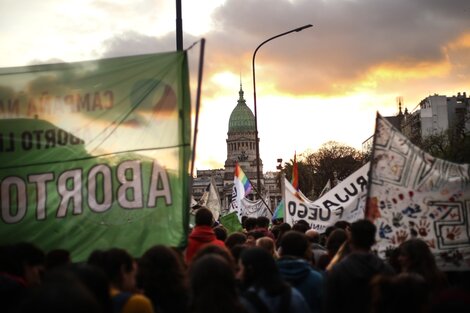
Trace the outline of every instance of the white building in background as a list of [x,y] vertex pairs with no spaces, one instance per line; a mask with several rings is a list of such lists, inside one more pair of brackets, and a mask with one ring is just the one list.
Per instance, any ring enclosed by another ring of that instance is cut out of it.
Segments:
[[[409,113],[406,108],[403,114],[401,100],[398,105],[399,111],[397,115],[385,117],[391,123],[413,142],[419,142],[424,138],[430,135],[440,134],[448,130],[455,130],[460,128],[466,136],[470,136],[470,99],[465,92],[449,97],[436,94],[427,97],[420,102],[415,111]],[[372,149],[373,135],[362,142],[362,148],[363,152],[368,152]]]
[[[270,172],[263,174],[260,178],[261,187],[257,185],[256,132],[254,115],[250,108],[248,107],[244,98],[244,92],[240,84],[239,96],[237,103],[229,117],[226,144],[227,157],[223,169],[219,169],[197,170],[197,177],[193,178],[192,189],[192,196],[197,201],[199,200],[213,177],[217,185],[223,210],[227,210],[231,201],[235,166],[237,161],[255,189],[248,197],[251,201],[259,198],[255,190],[261,189],[260,192],[263,196],[269,195],[268,204],[273,211],[281,199],[281,193],[278,180],[275,172]],[[260,165],[260,172],[263,173],[263,163],[260,157],[259,163]]]
[[[419,115],[420,117],[420,127],[421,139],[430,135],[439,134],[449,129],[452,129],[465,120],[465,116],[468,112],[469,98],[466,97],[465,91],[462,95],[460,92],[457,96],[448,97],[439,95],[433,95],[423,99],[420,103]],[[466,131],[470,130],[467,120]]]

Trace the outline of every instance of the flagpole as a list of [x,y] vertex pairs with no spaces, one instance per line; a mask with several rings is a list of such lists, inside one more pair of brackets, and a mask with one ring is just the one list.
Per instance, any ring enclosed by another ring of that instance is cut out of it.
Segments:
[[281,172],[281,193],[282,197],[281,201],[284,201],[284,208],[283,217],[283,221],[286,222],[286,210],[287,206],[285,192],[285,174],[282,170]]
[[205,44],[205,38],[201,38],[201,42],[199,60],[198,79],[196,95],[195,122],[194,126],[193,145],[192,157],[191,164],[190,175],[192,180],[193,174],[196,154],[196,148],[198,128],[199,113],[201,100],[201,91],[203,71],[204,58]]
[[377,128],[378,120],[380,116],[379,112],[377,110],[376,114],[376,118],[374,132],[372,148],[372,150],[370,153],[370,163],[369,170],[367,174],[368,178],[367,185],[367,190],[366,203],[364,213],[364,215],[366,219],[371,219],[367,217],[370,214],[371,206],[370,192],[372,183],[372,169],[374,165],[374,155],[376,142],[377,132]]
[[[271,214],[272,216],[273,212],[266,203],[264,199],[262,199],[264,198],[260,196],[260,200],[261,199],[263,203]],[[251,181],[248,177],[248,181],[249,180],[251,185],[253,186],[252,187],[259,196],[259,194],[257,189],[251,182]]]

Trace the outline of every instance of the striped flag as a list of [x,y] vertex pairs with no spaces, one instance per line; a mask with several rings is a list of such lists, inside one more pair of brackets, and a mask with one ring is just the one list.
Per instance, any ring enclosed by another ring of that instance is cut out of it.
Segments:
[[230,212],[236,211],[240,221],[241,221],[241,217],[243,213],[242,210],[241,200],[252,191],[252,186],[248,178],[243,171],[237,161],[235,168],[234,173],[234,183],[232,193],[232,200],[230,206]]
[[283,198],[278,204],[273,214],[272,221],[274,221],[277,219],[284,219],[285,204]]
[[298,191],[299,189],[299,184],[298,169],[298,165],[296,159],[296,152],[295,152],[293,165],[292,174],[292,178],[291,183],[296,190]]

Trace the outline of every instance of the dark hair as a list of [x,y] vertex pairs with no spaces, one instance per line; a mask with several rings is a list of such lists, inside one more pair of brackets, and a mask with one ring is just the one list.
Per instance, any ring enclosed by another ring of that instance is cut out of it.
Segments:
[[305,257],[307,250],[310,246],[309,242],[305,234],[297,231],[292,230],[285,233],[282,238],[280,244],[281,249],[280,252],[281,256],[287,256],[287,255],[296,257],[301,258]]
[[254,238],[255,240],[260,238],[264,236],[263,232],[259,231],[251,231],[246,234],[247,238],[248,237],[250,236]]
[[244,244],[246,242],[247,238],[245,234],[241,232],[234,232],[227,237],[225,241],[225,246],[229,249],[230,249],[236,245],[240,244]]
[[218,255],[225,259],[230,266],[231,266],[233,271],[235,271],[236,265],[235,261],[231,253],[228,249],[228,248],[212,244],[209,244],[204,246],[196,252],[192,260],[193,261],[202,257],[206,255]]
[[30,290],[31,291],[21,303],[17,304],[17,310],[14,312],[25,313],[43,312],[54,313],[60,313],[64,312],[77,313],[85,312],[96,313],[103,312],[97,300],[86,286],[79,280],[77,276],[65,269],[53,270],[49,272],[44,276],[43,283],[39,286]]
[[89,256],[88,263],[96,266],[102,269],[107,276],[110,283],[120,286],[122,283],[122,275],[121,270],[124,269],[124,271],[129,272],[133,271],[134,261],[133,257],[125,250],[118,248],[113,248],[106,251],[95,251]]
[[244,276],[242,279],[246,288],[253,286],[256,290],[262,288],[266,290],[268,294],[273,296],[281,294],[289,287],[283,280],[280,274],[279,270],[273,257],[269,252],[262,248],[258,247],[252,247],[243,251],[240,258],[244,268]]
[[84,263],[68,264],[67,266],[61,268],[68,270],[75,275],[82,284],[88,289],[98,302],[101,307],[101,312],[106,313],[112,313],[112,305],[111,296],[109,292],[109,285],[108,280],[104,272],[99,268],[93,265]]
[[0,270],[16,276],[24,277],[24,266],[36,266],[44,264],[45,254],[44,252],[32,243],[24,242],[2,246],[0,250]]
[[256,223],[257,219],[254,217],[249,217],[244,221],[243,226],[243,228],[245,228],[247,232],[248,232],[256,228]]
[[402,271],[417,273],[421,275],[430,285],[433,290],[436,291],[446,286],[446,279],[443,273],[438,268],[436,264],[435,259],[428,246],[423,240],[417,238],[413,238],[402,243],[399,247],[400,251],[399,254],[407,257],[408,261],[405,267]]
[[219,226],[213,228],[215,235],[218,240],[225,241],[227,237],[227,230],[223,225],[219,225]]
[[299,232],[304,233],[309,229],[310,229],[310,227],[307,222],[306,222],[303,220],[299,220],[292,226],[292,230]]
[[348,237],[347,233],[342,229],[340,228],[336,228],[330,235],[327,239],[326,245],[326,249],[332,258],[337,252],[341,246],[345,241],[347,241]]
[[366,219],[361,219],[351,224],[351,236],[350,240],[354,248],[364,249],[369,250],[375,242],[376,226],[370,221]]
[[188,288],[185,270],[184,266],[180,257],[172,248],[161,245],[156,245],[146,251],[139,261],[139,270],[138,277],[145,295],[152,301],[155,311],[170,312],[186,312],[188,309],[188,300],[187,296]]
[[403,273],[396,276],[380,275],[375,276],[371,282],[371,313],[393,313],[395,312],[408,313],[428,312],[429,298],[429,289],[424,279],[421,275],[413,273]]
[[213,222],[213,216],[212,212],[208,209],[204,207],[200,207],[202,208],[198,209],[195,215],[195,222],[196,226],[212,226]]
[[219,312],[238,313],[244,311],[239,299],[235,275],[230,266],[225,259],[218,255],[208,254],[192,262],[189,269],[189,273],[191,292],[191,297],[190,302],[191,312],[198,313],[221,313]]
[[341,228],[339,229],[347,230],[350,226],[352,224],[344,220],[339,220],[341,221],[338,221],[333,225],[337,228]]
[[264,216],[258,216],[256,220],[256,226],[262,228],[268,228],[270,223],[270,219]]
[[70,263],[71,262],[70,253],[68,250],[62,249],[55,249],[48,252],[45,257],[45,266],[47,270],[49,270],[53,268],[64,266]]

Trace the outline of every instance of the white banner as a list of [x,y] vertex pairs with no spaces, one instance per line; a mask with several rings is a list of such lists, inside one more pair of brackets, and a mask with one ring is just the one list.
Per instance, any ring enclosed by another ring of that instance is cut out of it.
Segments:
[[371,167],[371,181],[369,206],[367,212],[367,217],[374,220],[378,229],[377,248],[381,257],[384,257],[386,250],[397,246],[408,239],[417,237],[425,241],[433,252],[440,267],[445,270],[468,270],[470,266],[470,177],[468,164],[456,164],[432,157],[412,144],[408,139],[383,118],[378,115],[375,134],[375,146],[373,152],[373,163]]
[[221,212],[221,203],[219,194],[217,190],[216,183],[213,177],[211,177],[211,180],[206,190],[201,198],[200,203],[201,206],[204,206],[210,210],[213,214],[214,220],[218,220],[219,217]]
[[312,228],[320,232],[324,232],[327,227],[334,225],[337,221],[342,220],[350,222],[363,218],[367,194],[367,173],[369,169],[370,163],[367,163],[329,191],[323,196],[315,201],[311,201],[300,192],[297,192],[288,181],[284,178],[284,199],[286,204],[285,209],[285,222],[292,225],[299,220],[304,220],[308,222]]
[[269,203],[269,197],[266,197],[265,201],[264,202],[260,199],[256,201],[252,201],[247,198],[243,198],[241,202],[243,216],[254,217],[256,218],[260,216],[264,216],[269,218],[271,221],[272,215],[267,206]]

